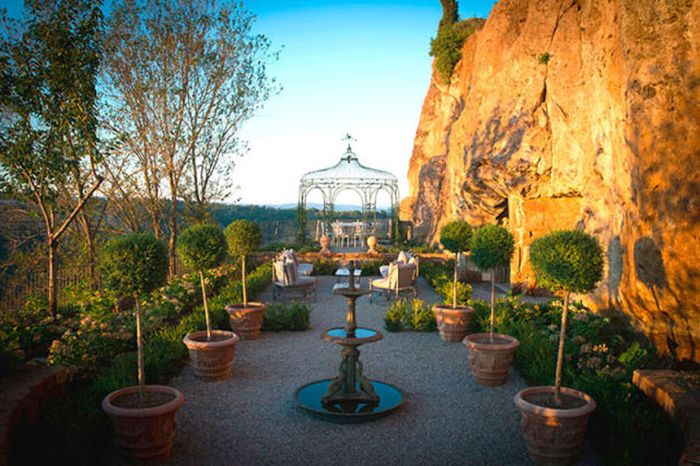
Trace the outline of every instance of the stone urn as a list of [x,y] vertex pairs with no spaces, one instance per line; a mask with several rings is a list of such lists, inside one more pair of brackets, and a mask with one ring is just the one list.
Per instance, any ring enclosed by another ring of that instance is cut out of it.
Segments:
[[131,460],[151,462],[163,461],[169,457],[173,445],[176,428],[176,413],[184,401],[184,395],[174,388],[158,385],[145,385],[146,399],[145,404],[141,405],[138,398],[139,386],[133,386],[120,389],[109,394],[102,400],[102,408],[112,420],[117,444],[125,457]]
[[207,331],[198,331],[187,334],[183,340],[189,352],[190,362],[196,376],[205,381],[214,381],[226,379],[230,375],[236,343],[241,339],[238,335],[232,332],[221,330],[212,330],[211,335],[211,339],[207,340]]
[[369,248],[367,252],[367,254],[376,255],[378,254],[376,247],[378,243],[377,237],[374,235],[370,235],[367,239],[367,244]]
[[441,339],[448,342],[460,342],[471,330],[475,313],[474,308],[467,306],[434,305],[433,310]]
[[488,333],[480,333],[466,336],[463,341],[468,349],[468,359],[471,372],[477,383],[487,386],[497,386],[505,384],[508,378],[508,374],[516,351],[519,346],[519,341],[513,337],[502,334],[493,334],[493,340]]
[[520,428],[530,457],[539,464],[558,465],[575,464],[579,457],[586,432],[587,424],[590,414],[596,409],[596,403],[589,395],[573,389],[562,387],[561,394],[563,403],[561,407],[554,407],[553,396],[555,389],[552,385],[526,388],[515,395],[514,402],[521,412],[521,419]]
[[225,310],[229,315],[231,329],[244,340],[253,340],[258,338],[261,332],[265,307],[264,303],[248,302],[246,305],[239,303],[226,306]]
[[332,253],[330,249],[331,243],[331,238],[327,235],[323,235],[319,240],[322,249],[319,253],[320,255],[325,256],[330,256]]

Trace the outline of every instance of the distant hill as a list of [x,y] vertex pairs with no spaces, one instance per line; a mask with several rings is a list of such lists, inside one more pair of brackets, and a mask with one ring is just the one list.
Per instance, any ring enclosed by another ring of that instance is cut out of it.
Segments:
[[[336,204],[334,208],[336,212],[341,211],[361,211],[361,205]],[[263,207],[268,207],[280,209],[297,209],[297,203],[287,203],[285,204],[267,204]],[[308,203],[307,206],[308,209],[313,209],[322,210],[323,206],[321,203]],[[388,210],[391,208],[388,206],[378,206],[378,210]]]

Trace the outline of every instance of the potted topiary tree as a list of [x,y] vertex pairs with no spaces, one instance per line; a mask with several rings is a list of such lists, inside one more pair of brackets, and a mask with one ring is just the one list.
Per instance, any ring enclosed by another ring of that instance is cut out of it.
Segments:
[[204,275],[204,271],[220,265],[226,257],[226,241],[222,231],[219,227],[207,223],[190,227],[183,232],[178,239],[177,252],[184,265],[197,271],[200,279],[205,317],[206,331],[197,331],[187,334],[183,340],[188,349],[192,366],[196,375],[203,380],[210,381],[226,379],[230,373],[236,344],[240,340],[239,336],[232,332],[223,330],[212,330],[211,326]]
[[225,308],[229,315],[231,328],[243,339],[255,339],[259,337],[262,325],[265,307],[263,303],[253,302],[248,302],[247,298],[246,275],[246,256],[258,249],[261,241],[261,234],[257,224],[247,220],[238,220],[229,224],[224,231],[230,256],[241,260],[242,293],[243,302],[229,305]]
[[521,430],[530,455],[535,461],[562,464],[574,463],[580,453],[580,448],[585,436],[586,426],[589,416],[595,409],[596,403],[589,395],[574,389],[561,387],[561,381],[570,293],[586,293],[594,290],[603,273],[603,254],[597,239],[581,231],[558,231],[538,239],[531,245],[530,260],[537,282],[555,292],[563,292],[563,307],[555,375],[555,385],[528,388],[521,391],[515,396],[515,403],[522,413]]
[[106,286],[114,290],[122,297],[131,297],[134,301],[136,325],[138,385],[117,390],[107,395],[102,402],[102,408],[112,419],[118,444],[127,458],[138,460],[161,460],[168,457],[173,444],[176,424],[174,416],[184,401],[184,396],[174,388],[158,385],[145,385],[145,378],[142,323],[143,319],[140,301],[142,296],[165,284],[168,270],[167,248],[165,244],[146,234],[133,234],[114,239],[105,245],[101,261],[102,277]]
[[502,334],[494,334],[495,298],[495,268],[501,266],[507,266],[514,251],[514,241],[512,236],[504,227],[493,225],[484,225],[476,230],[472,237],[471,248],[471,254],[472,260],[477,267],[483,271],[489,270],[491,278],[490,329],[488,334],[480,333],[466,336],[463,341],[468,349],[469,366],[475,380],[482,385],[493,386],[503,385],[507,380],[509,369],[519,344],[518,340],[510,336]]
[[458,220],[447,224],[441,229],[440,241],[447,250],[455,254],[455,260],[453,278],[453,284],[452,303],[435,305],[433,309],[441,339],[450,342],[461,342],[471,328],[474,311],[472,307],[457,304],[457,271],[460,253],[469,250],[472,231],[470,226],[466,221]]

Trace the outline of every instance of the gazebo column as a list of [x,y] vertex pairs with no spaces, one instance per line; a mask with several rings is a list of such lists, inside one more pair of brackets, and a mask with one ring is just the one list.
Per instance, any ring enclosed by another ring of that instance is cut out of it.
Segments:
[[323,191],[323,220],[325,228],[325,234],[332,236],[332,224],[333,220],[334,212],[332,197],[332,193],[324,189]]

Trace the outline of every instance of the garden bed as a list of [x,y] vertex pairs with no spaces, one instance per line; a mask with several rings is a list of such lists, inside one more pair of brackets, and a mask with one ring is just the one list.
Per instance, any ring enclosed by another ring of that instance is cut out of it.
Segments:
[[[76,330],[70,330],[52,345],[50,360],[54,363],[69,364],[74,379],[66,386],[65,395],[58,401],[41,410],[39,420],[31,431],[20,429],[12,444],[12,464],[96,464],[109,449],[110,433],[109,420],[100,408],[100,402],[107,394],[119,388],[136,384],[136,354],[132,351],[123,351],[123,347],[116,343],[123,337],[128,341],[126,348],[133,348],[133,326],[121,321],[111,322],[131,334],[120,336],[120,330],[109,331],[98,316],[106,317],[88,306],[81,320],[84,324]],[[187,358],[187,349],[182,343],[183,336],[190,332],[205,329],[204,312],[197,298],[202,295],[194,280],[188,277],[171,283],[152,298],[151,304],[159,304],[154,307],[144,304],[148,324],[144,346],[147,384],[163,384],[180,371]],[[209,300],[213,328],[228,328],[228,316],[224,309],[225,305],[241,300],[241,281],[231,279],[230,270],[223,269],[211,277],[213,288],[217,293]],[[252,295],[260,293],[271,281],[271,266],[266,263],[247,276],[248,292]],[[41,450],[30,447],[41,443]],[[179,294],[179,299],[173,299],[173,294]]]

